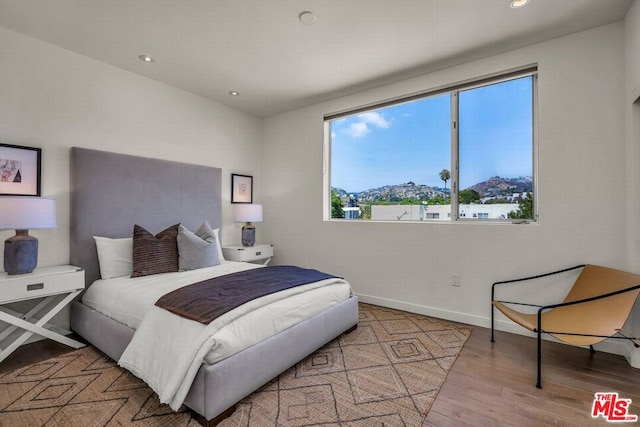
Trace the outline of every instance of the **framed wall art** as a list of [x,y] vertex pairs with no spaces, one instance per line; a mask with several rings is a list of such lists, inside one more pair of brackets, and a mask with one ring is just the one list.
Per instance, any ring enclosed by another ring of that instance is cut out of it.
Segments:
[[5,144],[0,143],[0,195],[10,195],[41,196],[41,149],[39,148],[21,146]]
[[253,177],[251,176],[235,174],[231,174],[231,203],[252,203],[253,189]]

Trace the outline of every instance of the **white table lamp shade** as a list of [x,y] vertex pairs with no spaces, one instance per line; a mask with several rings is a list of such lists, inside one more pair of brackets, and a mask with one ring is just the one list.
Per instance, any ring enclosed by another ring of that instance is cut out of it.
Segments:
[[261,204],[236,204],[234,212],[234,218],[236,222],[263,222],[263,212]]
[[0,197],[0,229],[8,229],[19,230],[45,228],[56,228],[55,199],[36,197]]

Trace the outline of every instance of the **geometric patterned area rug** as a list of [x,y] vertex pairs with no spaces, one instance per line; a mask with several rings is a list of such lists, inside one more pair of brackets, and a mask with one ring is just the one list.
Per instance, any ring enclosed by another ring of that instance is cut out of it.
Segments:
[[[358,328],[349,334],[337,338],[238,403],[236,411],[220,423],[220,427],[255,427],[320,425],[353,427],[378,426],[420,427],[449,371],[471,332],[468,326],[415,314],[360,303]],[[0,376],[0,426],[184,426],[199,427],[186,406],[174,413],[167,405],[160,404],[156,394],[141,381],[93,347],[86,347],[46,361],[34,364]]]

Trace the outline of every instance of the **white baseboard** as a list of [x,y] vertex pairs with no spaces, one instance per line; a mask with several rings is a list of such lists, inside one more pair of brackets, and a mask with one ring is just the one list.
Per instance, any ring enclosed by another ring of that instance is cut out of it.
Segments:
[[[491,318],[458,312],[391,299],[362,294],[356,294],[360,302],[406,311],[409,312],[481,327],[491,328]],[[640,349],[636,349],[628,340],[609,339],[601,343],[594,345],[594,350],[623,356],[633,368],[640,368]],[[495,320],[495,330],[532,337],[537,335],[529,331],[512,322],[499,319]],[[543,339],[556,342],[561,342],[548,335],[543,335]]]
[[425,315],[438,318],[477,326],[490,327],[490,320],[482,317],[462,313],[439,309],[434,307],[419,305],[402,301],[361,294],[356,294],[360,302],[401,310],[413,313]]

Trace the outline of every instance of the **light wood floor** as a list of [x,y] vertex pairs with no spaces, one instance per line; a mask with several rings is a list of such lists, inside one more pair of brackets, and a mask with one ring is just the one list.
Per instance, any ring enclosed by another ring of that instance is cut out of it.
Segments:
[[[640,370],[630,366],[624,357],[597,352],[593,355],[586,349],[543,341],[542,389],[535,388],[536,366],[536,341],[532,338],[496,331],[495,343],[490,343],[490,330],[474,326],[472,334],[450,372],[426,419],[425,426],[454,426],[458,427],[475,426],[572,426],[611,425],[602,418],[591,419],[591,410],[595,392],[617,391],[621,398],[633,399],[629,413],[640,416]],[[613,425],[628,425],[631,423],[616,423]]]
[[[588,350],[555,343],[543,342],[543,390],[535,388],[535,339],[497,331],[495,344],[489,341],[489,329],[474,327],[470,338],[456,361],[426,419],[424,426],[448,427],[485,426],[566,426],[611,425],[601,418],[591,419],[590,412],[595,392],[617,391],[622,398],[632,399],[630,414],[640,415],[640,370],[632,368],[623,357],[604,353],[597,353],[591,356]],[[21,347],[0,364],[0,374],[70,351],[69,347],[48,340],[44,340]]]

